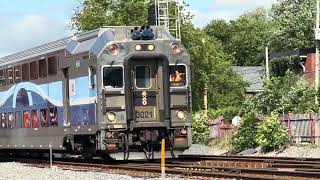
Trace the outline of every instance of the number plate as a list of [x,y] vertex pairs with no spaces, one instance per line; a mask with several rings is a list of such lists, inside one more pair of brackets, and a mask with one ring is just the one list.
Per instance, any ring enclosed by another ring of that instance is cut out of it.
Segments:
[[137,120],[148,121],[152,120],[156,120],[156,107],[150,106],[146,106],[142,107],[136,107],[135,110],[135,116]]

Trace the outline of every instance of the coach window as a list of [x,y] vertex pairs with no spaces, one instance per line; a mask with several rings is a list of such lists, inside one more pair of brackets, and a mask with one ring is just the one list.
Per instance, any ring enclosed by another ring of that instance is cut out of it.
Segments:
[[7,120],[6,115],[6,113],[1,113],[1,118],[0,116],[1,120],[1,128],[7,128],[6,118]]
[[39,121],[38,114],[37,110],[32,110],[32,127],[34,128],[38,128],[39,126]]
[[40,110],[40,114],[41,126],[44,127],[48,127],[49,125],[48,120],[48,116],[47,118],[48,114],[48,110],[46,109],[42,109]]
[[5,70],[0,70],[0,84],[1,86],[5,86],[6,85],[6,81]]
[[139,88],[150,88],[151,86],[151,70],[149,66],[136,66],[135,71],[135,77],[136,87]]
[[22,126],[22,113],[20,112],[16,112],[15,115],[15,121],[16,119],[15,123],[15,127],[17,128],[21,128]]
[[171,87],[182,87],[186,85],[186,66],[184,65],[170,65],[169,71],[170,73],[170,83]]
[[47,68],[46,61],[44,58],[43,60],[39,60],[39,77],[41,78],[45,78],[47,75]]
[[23,114],[23,120],[24,128],[30,128],[31,127],[30,116],[30,112],[28,111],[24,111]]
[[30,65],[30,76],[31,80],[36,80],[38,78],[38,74],[37,61],[33,61],[35,62],[31,62]]
[[13,68],[11,67],[7,69],[7,76],[8,74],[7,79],[7,84],[13,84]]
[[21,66],[19,65],[20,66],[15,66],[14,69],[14,82],[17,83],[21,82]]
[[58,119],[57,108],[50,108],[50,126],[58,126]]
[[103,83],[106,88],[123,88],[123,67],[119,66],[115,66],[111,67],[104,67],[103,70]]
[[29,81],[29,64],[23,64],[22,67],[22,81]]
[[11,130],[12,129],[15,127],[14,114],[13,112],[9,112],[8,115],[8,126]]
[[53,57],[49,57],[48,60],[48,75],[56,75],[57,73],[57,60],[55,56],[51,56]]

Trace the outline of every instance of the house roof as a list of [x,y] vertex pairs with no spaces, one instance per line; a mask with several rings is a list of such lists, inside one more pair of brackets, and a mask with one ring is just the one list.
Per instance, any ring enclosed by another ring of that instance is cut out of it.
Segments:
[[246,81],[249,83],[249,87],[246,88],[247,92],[252,93],[259,92],[263,91],[263,77],[265,73],[264,71],[264,67],[262,66],[232,66],[233,70],[236,74],[240,76]]

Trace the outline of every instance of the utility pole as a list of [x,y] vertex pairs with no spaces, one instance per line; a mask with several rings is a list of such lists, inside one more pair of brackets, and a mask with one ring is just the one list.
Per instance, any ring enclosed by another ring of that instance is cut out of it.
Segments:
[[[317,0],[317,7],[316,24],[315,34],[316,44],[316,49],[315,66],[315,87],[316,91],[318,91],[319,83],[319,42],[320,38],[319,33],[319,25],[320,15],[319,4],[319,0]],[[315,103],[318,104],[317,95],[315,98]]]
[[267,80],[270,80],[270,76],[269,63],[269,53],[268,46],[267,44],[265,52],[266,62],[266,72]]

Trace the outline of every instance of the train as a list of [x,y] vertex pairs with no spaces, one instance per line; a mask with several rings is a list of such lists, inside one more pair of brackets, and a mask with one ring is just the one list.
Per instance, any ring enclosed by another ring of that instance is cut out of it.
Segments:
[[135,27],[121,26],[117,27],[102,27],[88,32],[84,32],[0,58],[0,152],[7,152],[23,151],[30,152],[47,152],[50,148],[55,152],[78,154],[87,159],[97,156],[109,157],[113,154],[120,154],[124,160],[129,159],[130,153],[137,152],[143,153],[145,159],[154,159],[154,153],[160,150],[162,138],[166,143],[166,151],[170,152],[172,156],[190,147],[192,139],[191,134],[192,125],[191,78],[190,57],[186,49],[181,42],[173,37],[166,28],[158,26],[151,27],[147,26]]

